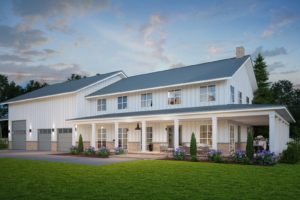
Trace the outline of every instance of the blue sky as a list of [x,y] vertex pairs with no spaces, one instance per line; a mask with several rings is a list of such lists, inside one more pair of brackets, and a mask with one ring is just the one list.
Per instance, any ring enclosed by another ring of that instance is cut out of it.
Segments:
[[300,1],[165,1],[108,1],[51,0],[47,1],[33,0],[18,0],[14,1],[2,0],[0,4],[0,73],[7,75],[10,79],[22,84],[31,79],[40,80],[52,83],[64,80],[72,73],[91,75],[108,72],[121,69],[129,75],[133,75],[216,60],[235,56],[235,47],[244,46],[247,54],[251,54],[254,60],[259,51],[266,57],[271,82],[281,79],[289,79],[295,84],[300,84],[300,65],[298,61],[300,53]]

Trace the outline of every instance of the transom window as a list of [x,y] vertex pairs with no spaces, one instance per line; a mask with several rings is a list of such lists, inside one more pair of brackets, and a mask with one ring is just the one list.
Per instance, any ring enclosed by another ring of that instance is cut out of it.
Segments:
[[230,92],[231,96],[230,94],[231,102],[233,105],[235,101],[235,95],[234,91],[235,93],[234,88],[233,86],[230,86]]
[[200,125],[200,144],[202,144],[203,146],[203,144],[207,145],[211,147],[212,145],[212,125]]
[[239,91],[238,95],[239,99],[239,104],[242,104],[242,92]]
[[50,134],[51,133],[51,129],[38,129],[38,133],[41,134]]
[[127,96],[120,96],[122,97],[118,97],[118,109],[126,109],[127,107]]
[[200,102],[206,102],[215,101],[216,99],[216,86],[214,85],[210,85],[208,86],[201,86],[200,89]]
[[106,147],[107,135],[107,130],[105,128],[101,128],[99,129],[98,130],[98,135],[97,133],[98,138],[97,136],[98,140],[98,148],[105,147]]
[[72,128],[58,128],[57,131],[59,133],[72,133]]
[[175,89],[177,90],[172,90],[168,92],[168,104],[170,105],[181,104],[181,89]]
[[128,149],[127,148],[128,135],[127,130],[129,129],[125,128],[119,128],[118,131],[118,146],[124,149]]
[[146,130],[146,138],[147,142],[146,147],[147,145],[147,150],[149,150],[149,145],[152,143],[153,137],[152,127],[147,127]]
[[152,107],[152,93],[144,93],[146,94],[141,94],[141,107]]
[[97,110],[100,111],[105,111],[106,109],[106,99],[98,99],[97,102]]

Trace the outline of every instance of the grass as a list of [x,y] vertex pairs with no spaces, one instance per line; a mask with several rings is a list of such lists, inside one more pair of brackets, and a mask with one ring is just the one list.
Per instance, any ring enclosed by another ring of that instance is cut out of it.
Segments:
[[300,195],[300,165],[288,165],[280,164],[273,167],[248,166],[240,165],[167,161],[138,161],[102,166],[86,166],[82,165],[23,160],[11,159],[0,159],[0,199],[6,200],[13,199],[115,199],[181,199],[273,199],[299,199]]

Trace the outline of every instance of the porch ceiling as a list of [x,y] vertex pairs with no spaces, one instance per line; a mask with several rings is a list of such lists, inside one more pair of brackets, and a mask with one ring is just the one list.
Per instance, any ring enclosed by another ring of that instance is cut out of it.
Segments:
[[236,117],[223,117],[218,119],[223,119],[232,121],[248,125],[257,126],[264,126],[269,125],[269,116],[267,115],[262,115],[258,116],[252,116]]

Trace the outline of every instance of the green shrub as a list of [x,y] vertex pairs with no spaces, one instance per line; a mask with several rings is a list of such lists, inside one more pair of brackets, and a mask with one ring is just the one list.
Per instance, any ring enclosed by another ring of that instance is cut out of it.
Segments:
[[235,151],[232,157],[233,161],[237,163],[244,164],[251,164],[251,162],[249,158],[247,156],[245,151],[241,150],[236,150],[238,151]]
[[222,156],[222,152],[219,150],[213,150],[213,149],[209,151],[208,154],[208,160],[214,162],[219,163],[223,161]]
[[97,156],[104,158],[108,158],[109,156],[109,149],[108,149],[105,147],[101,147],[96,153]]
[[78,153],[82,153],[84,150],[83,141],[82,136],[80,133],[78,145],[78,150],[77,148],[78,152]]
[[254,154],[253,140],[253,136],[252,132],[249,131],[247,137],[246,152],[247,158],[249,158],[249,160],[253,160]]
[[4,143],[6,142],[0,139],[0,149],[7,149],[8,148],[8,144],[6,143]]
[[185,154],[186,156],[184,148],[179,147],[178,149],[177,147],[174,153],[174,159],[177,160],[184,160],[185,158]]
[[192,133],[190,145],[190,150],[191,160],[193,161],[197,161],[197,149],[196,138],[194,133]]
[[78,153],[78,148],[76,146],[72,146],[70,149],[70,153],[73,155],[79,154]]
[[84,155],[90,156],[91,155],[95,155],[96,151],[95,152],[95,148],[90,146],[90,147],[84,150]]
[[256,154],[254,161],[255,164],[262,165],[274,165],[276,164],[278,160],[278,156],[273,152],[272,152],[265,150],[261,150],[263,151],[258,151]]
[[300,144],[297,142],[290,142],[289,144],[288,142],[288,147],[287,149],[283,151],[282,156],[280,160],[280,162],[294,164],[300,161]]

